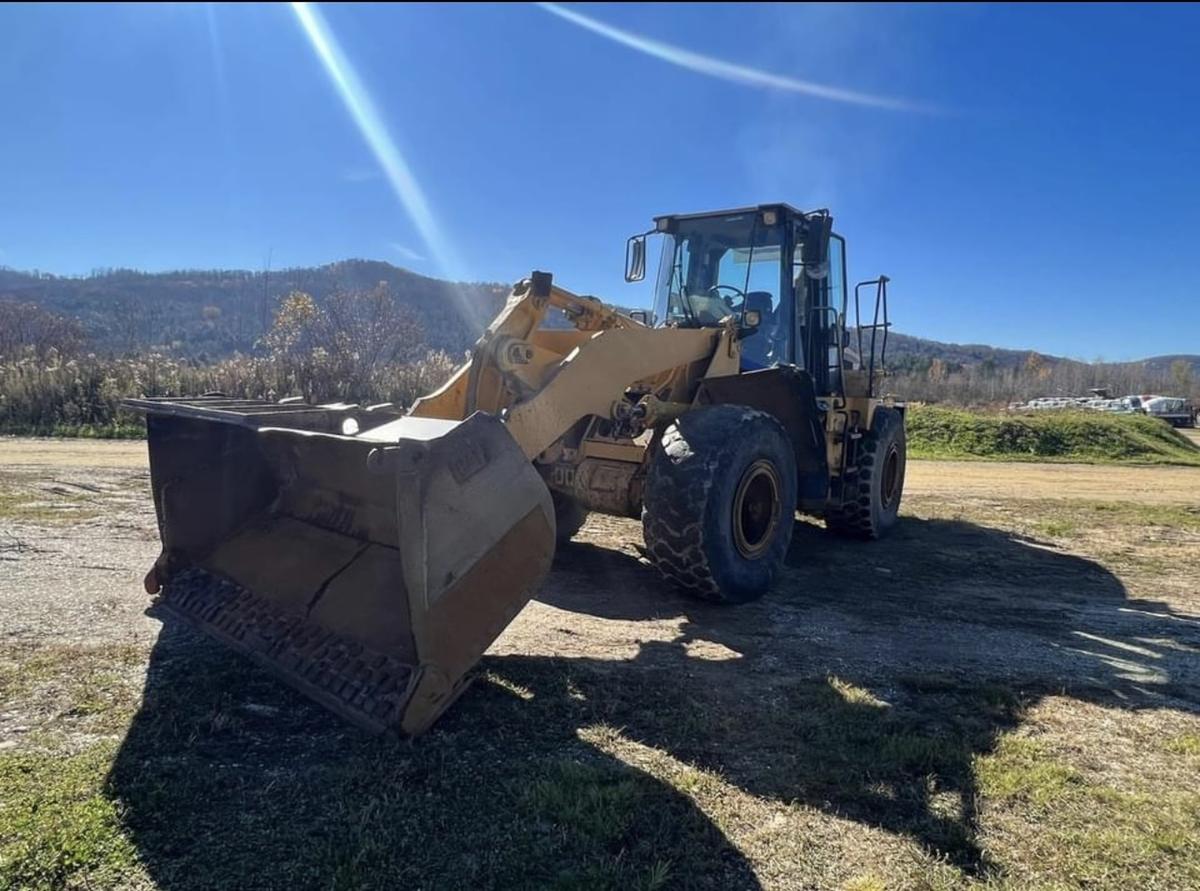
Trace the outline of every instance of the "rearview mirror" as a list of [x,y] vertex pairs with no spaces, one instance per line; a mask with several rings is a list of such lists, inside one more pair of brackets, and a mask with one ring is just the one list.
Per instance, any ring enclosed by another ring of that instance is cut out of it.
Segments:
[[646,243],[646,236],[643,234],[630,237],[627,242],[625,276],[626,282],[635,282],[642,281],[645,277]]
[[804,239],[802,247],[802,260],[805,266],[815,269],[828,263],[828,244],[832,229],[832,219],[826,215],[814,215],[806,218],[805,222]]

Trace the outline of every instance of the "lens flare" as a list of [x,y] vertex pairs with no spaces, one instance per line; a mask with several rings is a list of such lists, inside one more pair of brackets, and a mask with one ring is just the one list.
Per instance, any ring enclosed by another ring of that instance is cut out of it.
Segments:
[[[420,236],[428,253],[445,277],[454,280],[466,279],[466,271],[438,224],[426,197],[410,167],[393,140],[374,101],[339,45],[328,24],[316,6],[309,3],[291,3],[292,10],[342,101]],[[465,318],[482,328],[483,321],[478,309],[456,291],[456,296]]]
[[808,95],[828,100],[884,109],[932,114],[938,113],[937,109],[898,98],[875,95],[775,74],[725,61],[697,53],[612,26],[552,2],[537,3],[543,10],[610,40],[661,60],[701,74],[744,85],[763,87]]

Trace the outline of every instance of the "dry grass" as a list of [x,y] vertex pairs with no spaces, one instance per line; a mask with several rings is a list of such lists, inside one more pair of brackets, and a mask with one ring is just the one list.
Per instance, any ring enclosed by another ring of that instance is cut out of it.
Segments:
[[300,394],[312,401],[343,399],[373,403],[390,401],[405,405],[440,385],[453,372],[457,359],[439,351],[405,362],[373,368],[353,379],[322,350],[297,361],[285,356],[232,357],[209,363],[154,354],[138,357],[107,359],[90,355],[60,360],[0,359],[0,434],[102,438],[144,438],[144,424],[137,414],[120,407],[121,399],[142,396],[194,396],[213,391],[243,398],[275,399]]
[[95,518],[98,514],[98,509],[90,503],[90,499],[83,496],[49,499],[37,493],[29,492],[0,492],[0,521],[9,521],[13,523],[30,523],[37,524],[69,522]]

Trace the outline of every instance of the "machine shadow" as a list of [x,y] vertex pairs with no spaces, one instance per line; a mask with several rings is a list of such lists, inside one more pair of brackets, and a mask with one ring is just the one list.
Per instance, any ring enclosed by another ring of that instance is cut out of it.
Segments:
[[539,599],[563,610],[613,619],[652,619],[661,639],[641,643],[635,659],[511,655],[484,657],[479,680],[429,734],[411,743],[370,738],[302,698],[247,662],[185,628],[166,624],[152,654],[143,700],[111,769],[107,787],[151,876],[162,888],[632,886],[667,879],[694,887],[758,888],[751,865],[691,798],[618,757],[612,747],[631,740],[709,772],[755,796],[803,804],[911,838],[974,876],[992,872],[976,838],[974,757],[987,753],[1042,695],[1064,694],[1125,708],[1200,708],[1192,653],[1200,644],[1200,624],[1154,602],[1130,600],[1118,579],[1096,563],[993,529],[956,521],[904,519],[891,539],[866,546],[834,539],[812,524],[800,524],[780,588],[763,601],[733,608],[698,604],[669,590],[636,554],[576,543],[564,548]]
[[[836,539],[814,524],[799,523],[783,581],[767,599],[735,608],[700,604],[666,590],[646,563],[629,554],[578,543],[565,550],[540,599],[559,608],[614,619],[671,619],[679,621],[676,639],[644,643],[615,683],[611,661],[571,660],[570,683],[591,704],[592,720],[621,728],[624,736],[716,773],[750,794],[809,805],[914,839],[972,876],[993,872],[977,841],[974,758],[992,751],[1001,735],[1019,725],[1025,712],[1046,695],[1065,695],[1124,709],[1171,707],[1200,712],[1200,676],[1193,653],[1200,647],[1200,624],[1157,601],[1131,599],[1119,579],[1097,563],[1000,530],[960,521],[904,518],[890,538],[870,545]],[[492,671],[519,674],[539,662],[529,656],[487,660]]]
[[118,804],[126,833],[156,885],[162,889],[357,888],[653,887],[672,877],[706,888],[758,888],[753,872],[738,851],[688,797],[651,776],[580,741],[576,732],[587,717],[561,682],[567,668],[556,663],[515,666],[513,671],[488,672],[468,691],[466,708],[452,710],[430,733],[412,742],[368,736],[303,698],[245,660],[179,623],[168,622],[153,649],[142,701],[110,770],[105,791]]

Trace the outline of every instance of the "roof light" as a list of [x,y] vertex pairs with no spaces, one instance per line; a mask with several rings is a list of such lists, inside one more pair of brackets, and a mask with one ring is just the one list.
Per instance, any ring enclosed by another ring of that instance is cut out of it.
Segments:
[[778,216],[776,210],[763,211],[763,223],[767,226],[772,226],[776,224],[778,220]]

